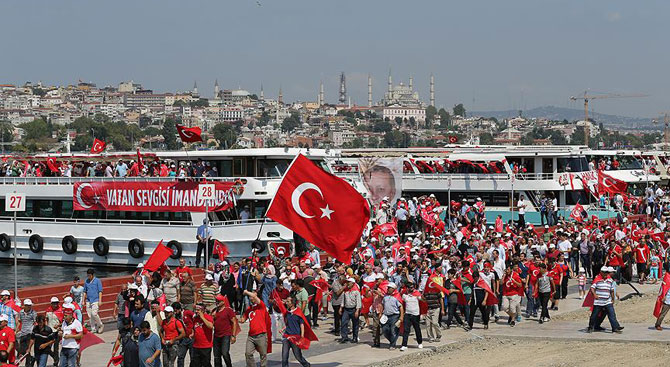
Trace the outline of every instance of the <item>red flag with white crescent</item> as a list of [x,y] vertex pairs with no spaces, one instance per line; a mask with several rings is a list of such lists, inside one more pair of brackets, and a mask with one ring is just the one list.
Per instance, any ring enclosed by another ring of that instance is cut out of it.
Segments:
[[202,141],[201,132],[200,127],[192,127],[188,128],[182,125],[176,125],[177,131],[179,136],[182,141],[186,143],[190,143]]
[[602,171],[598,171],[598,190],[601,194],[606,192],[612,194],[622,193],[626,193],[628,185],[625,181],[620,180],[606,174]]
[[290,252],[290,244],[287,242],[272,242],[272,247],[276,256],[282,258],[286,258],[290,257],[291,253]]
[[363,230],[370,218],[370,209],[366,200],[346,181],[323,170],[300,153],[289,167],[268,209],[267,216],[303,237],[311,243],[330,254],[340,261],[347,264],[351,263],[352,253],[360,241]]
[[104,151],[106,147],[106,143],[103,141],[96,138],[94,138],[94,141],[90,150],[90,153],[94,154],[98,154],[103,152]]
[[579,222],[583,222],[585,218],[583,214],[585,211],[582,205],[578,203],[574,206],[574,207],[569,216]]

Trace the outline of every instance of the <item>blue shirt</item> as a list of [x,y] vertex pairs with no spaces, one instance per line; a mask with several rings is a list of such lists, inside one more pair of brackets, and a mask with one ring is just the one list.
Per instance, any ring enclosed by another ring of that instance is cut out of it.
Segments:
[[301,324],[305,321],[301,317],[290,312],[286,316],[286,322],[285,335],[301,335]]
[[203,224],[199,226],[197,231],[197,235],[204,239],[211,235],[211,227],[208,226],[210,225]]
[[138,338],[139,356],[142,366],[153,367],[161,367],[160,359],[160,355],[155,359],[151,365],[146,365],[144,361],[151,357],[157,350],[161,350],[161,345],[160,338],[156,334],[152,332],[150,336],[146,337],[141,333]]
[[132,321],[133,326],[138,327],[145,318],[146,314],[148,311],[143,308],[139,310],[134,310],[130,315],[131,323]]
[[102,283],[99,278],[94,278],[91,280],[87,279],[84,284],[84,291],[86,294],[86,301],[92,303],[99,302],[99,293],[103,291]]
[[15,319],[16,313],[10,306],[7,306],[1,303],[0,304],[0,314],[4,314],[8,316],[9,320],[8,319],[8,324],[7,326],[12,329],[15,329],[16,325]]
[[127,170],[128,168],[126,164],[124,163],[120,165],[117,165],[116,170],[119,178],[120,177],[125,177],[127,174]]

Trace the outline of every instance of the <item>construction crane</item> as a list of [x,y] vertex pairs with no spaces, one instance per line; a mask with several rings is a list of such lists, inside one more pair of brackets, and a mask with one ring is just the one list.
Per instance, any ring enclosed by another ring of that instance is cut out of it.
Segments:
[[[670,146],[670,112],[660,112],[663,116],[664,130],[664,150],[669,150]],[[651,121],[653,122],[652,123],[656,124],[660,123],[660,119],[655,119]]]
[[590,100],[599,99],[622,98],[647,97],[649,95],[643,94],[616,94],[612,93],[595,95],[589,95],[587,90],[583,95],[578,97],[572,95],[569,99],[573,101],[582,100],[584,101],[585,125],[584,124],[585,143],[586,147],[589,145],[590,131],[590,126],[588,118],[589,102]]

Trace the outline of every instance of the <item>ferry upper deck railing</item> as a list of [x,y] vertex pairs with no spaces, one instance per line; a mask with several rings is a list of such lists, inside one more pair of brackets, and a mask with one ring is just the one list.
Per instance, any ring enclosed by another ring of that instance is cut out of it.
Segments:
[[[62,218],[40,217],[18,217],[18,221],[24,222],[47,223],[66,223],[89,224],[125,224],[148,225],[167,225],[190,226],[197,227],[200,223],[194,224],[190,221],[181,221],[154,219],[139,220],[137,219],[123,219],[89,218]],[[262,223],[269,223],[273,221],[268,218],[252,218],[254,219],[241,220],[241,219],[221,221],[213,221],[209,224],[214,228],[236,225],[254,225]],[[0,216],[0,221],[8,221],[13,220],[13,216]]]
[[129,177],[43,177],[25,177],[5,176],[0,178],[0,185],[71,185],[77,182],[164,182],[187,181],[207,181],[230,182],[240,179],[271,180],[279,180],[281,177],[214,177],[200,178],[188,177],[184,178],[174,177],[143,177],[139,176]]
[[[403,173],[403,179],[441,180],[445,180],[450,178],[453,180],[511,180],[512,175],[507,173],[422,173],[418,174],[412,173]],[[560,173],[526,173],[514,175],[516,180],[530,181],[533,180],[557,180]],[[337,176],[345,178],[355,178],[359,177],[359,172],[347,172],[345,173],[336,173]]]

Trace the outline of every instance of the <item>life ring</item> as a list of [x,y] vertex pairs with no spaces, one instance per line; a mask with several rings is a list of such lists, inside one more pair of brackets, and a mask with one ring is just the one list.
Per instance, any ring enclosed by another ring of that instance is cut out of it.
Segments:
[[233,193],[239,196],[243,194],[244,192],[244,184],[242,180],[240,179],[236,179],[233,184],[232,189]]
[[70,235],[66,236],[62,239],[62,248],[65,253],[69,255],[76,253],[78,244],[78,242],[76,238]]
[[173,240],[172,240],[168,242],[167,247],[171,249],[173,253],[170,257],[171,258],[176,260],[177,259],[181,258],[183,249],[182,245],[179,241]]
[[0,235],[0,251],[5,252],[10,250],[11,248],[11,242],[10,238],[7,234],[3,233],[1,234]]
[[128,250],[130,254],[133,258],[139,258],[143,257],[144,253],[144,245],[142,241],[136,238],[129,241],[128,246]]
[[43,249],[43,242],[44,242],[41,236],[37,234],[34,234],[29,237],[29,246],[30,250],[34,253],[40,253]]
[[109,244],[106,238],[101,236],[102,237],[97,237],[93,242],[93,248],[95,253],[99,256],[106,256],[109,252]]
[[257,250],[257,253],[261,253],[265,251],[267,247],[267,245],[266,243],[259,240],[254,240],[251,245],[251,248]]

